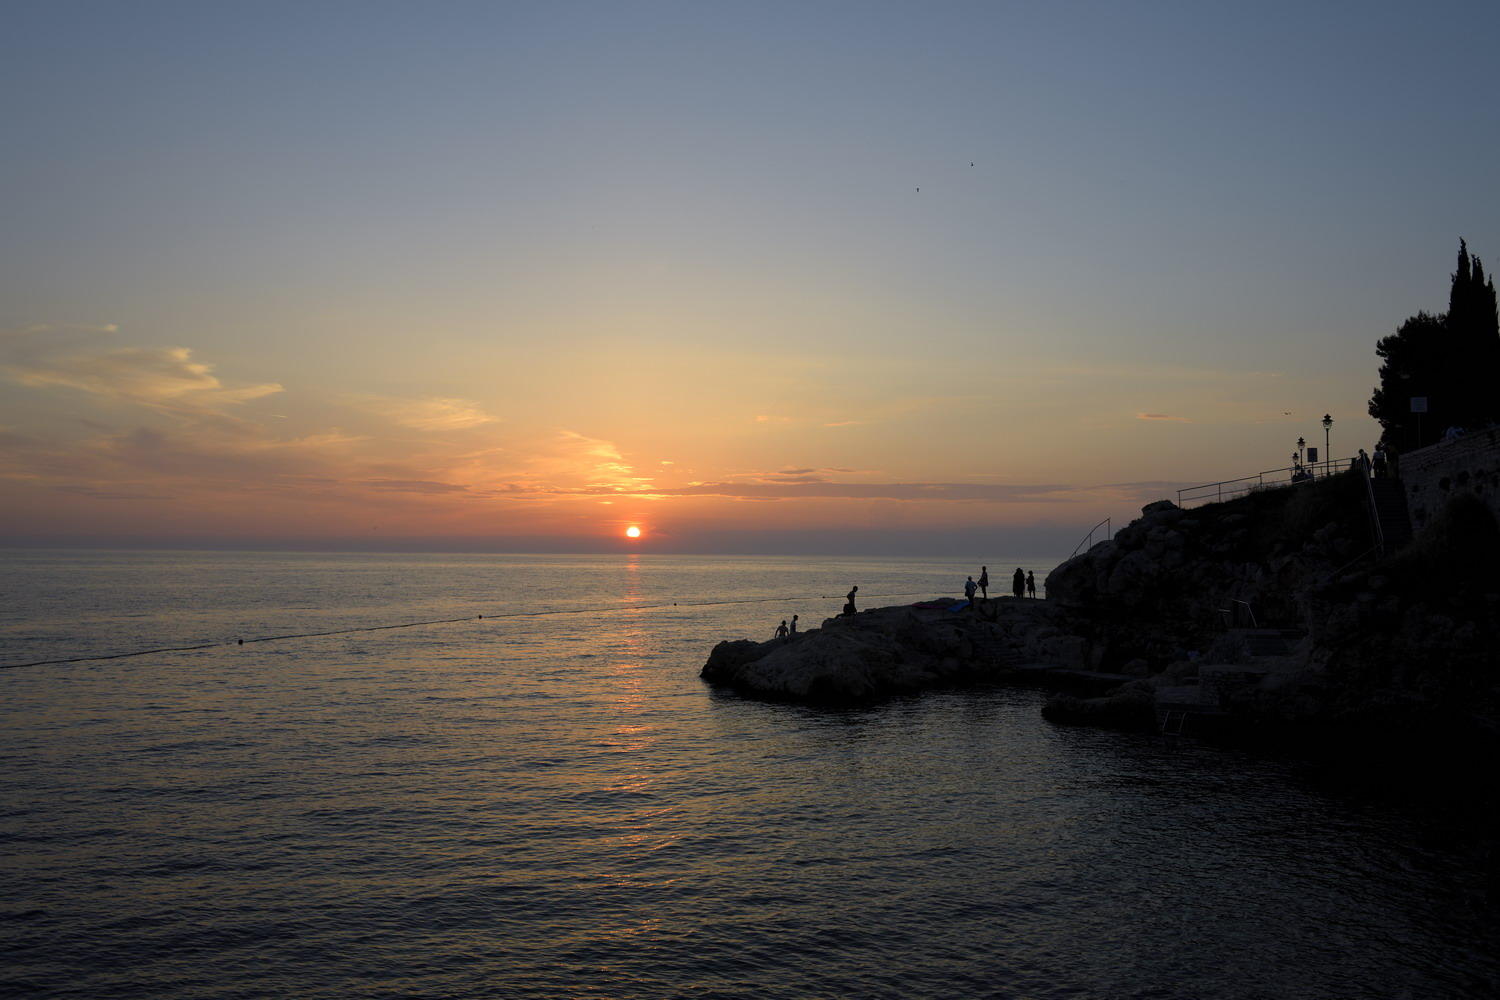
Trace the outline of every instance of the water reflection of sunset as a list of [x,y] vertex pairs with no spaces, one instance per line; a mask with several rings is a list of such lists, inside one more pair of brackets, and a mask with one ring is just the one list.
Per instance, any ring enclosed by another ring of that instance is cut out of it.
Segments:
[[626,611],[621,615],[615,637],[622,646],[623,655],[618,661],[612,675],[631,679],[628,685],[634,698],[640,698],[641,687],[638,671],[645,652],[645,609],[646,597],[642,581],[641,556],[637,553],[630,553],[626,558],[624,566],[624,587],[620,599]]

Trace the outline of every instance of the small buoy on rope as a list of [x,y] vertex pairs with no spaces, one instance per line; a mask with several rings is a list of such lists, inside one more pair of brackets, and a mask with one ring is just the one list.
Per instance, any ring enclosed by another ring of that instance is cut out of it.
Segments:
[[241,638],[237,639],[237,645],[243,645],[245,641]]

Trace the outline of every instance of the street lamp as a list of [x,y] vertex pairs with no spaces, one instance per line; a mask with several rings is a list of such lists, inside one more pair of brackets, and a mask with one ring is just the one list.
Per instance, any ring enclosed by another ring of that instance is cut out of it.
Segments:
[[1325,476],[1331,469],[1331,456],[1329,440],[1330,431],[1333,421],[1331,415],[1325,413],[1322,419],[1322,425],[1325,431]]
[[1302,461],[1305,448],[1305,439],[1299,436],[1297,441],[1298,457],[1298,464],[1300,465]]

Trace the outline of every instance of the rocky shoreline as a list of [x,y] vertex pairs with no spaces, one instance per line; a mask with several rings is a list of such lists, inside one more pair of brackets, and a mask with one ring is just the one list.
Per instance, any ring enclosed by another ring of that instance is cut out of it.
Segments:
[[923,602],[924,606],[883,607],[828,619],[821,626],[788,639],[724,641],[715,646],[700,675],[706,680],[758,697],[825,704],[860,703],[937,688],[993,683],[1031,683],[1089,689],[1108,689],[1129,678],[1091,669],[1091,649],[1088,641],[1065,628],[1063,608],[1046,601],[1006,597],[982,601],[972,608],[952,598]]
[[[1147,506],[1130,526],[1051,571],[1044,600],[997,598],[957,611],[957,601],[924,602],[925,607],[885,607],[834,618],[790,640],[719,642],[700,676],[753,697],[827,705],[855,704],[940,688],[995,684],[1034,684],[1058,691],[1043,711],[1048,720],[1195,736],[1257,737],[1273,743],[1413,740],[1500,746],[1500,589],[1490,568],[1500,564],[1500,528],[1486,511],[1467,508],[1460,499],[1402,551],[1382,556],[1372,546],[1363,482],[1356,472],[1185,511],[1164,500]],[[1418,584],[1442,578],[1442,589]]]

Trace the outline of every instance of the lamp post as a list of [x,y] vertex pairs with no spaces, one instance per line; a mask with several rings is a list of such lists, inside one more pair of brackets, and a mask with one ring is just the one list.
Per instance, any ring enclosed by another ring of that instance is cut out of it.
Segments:
[[1325,431],[1325,477],[1331,470],[1331,454],[1329,447],[1330,432],[1333,421],[1331,415],[1325,413],[1322,419],[1322,425]]
[[1297,463],[1299,466],[1302,464],[1305,447],[1305,439],[1299,436],[1297,443],[1298,459]]

